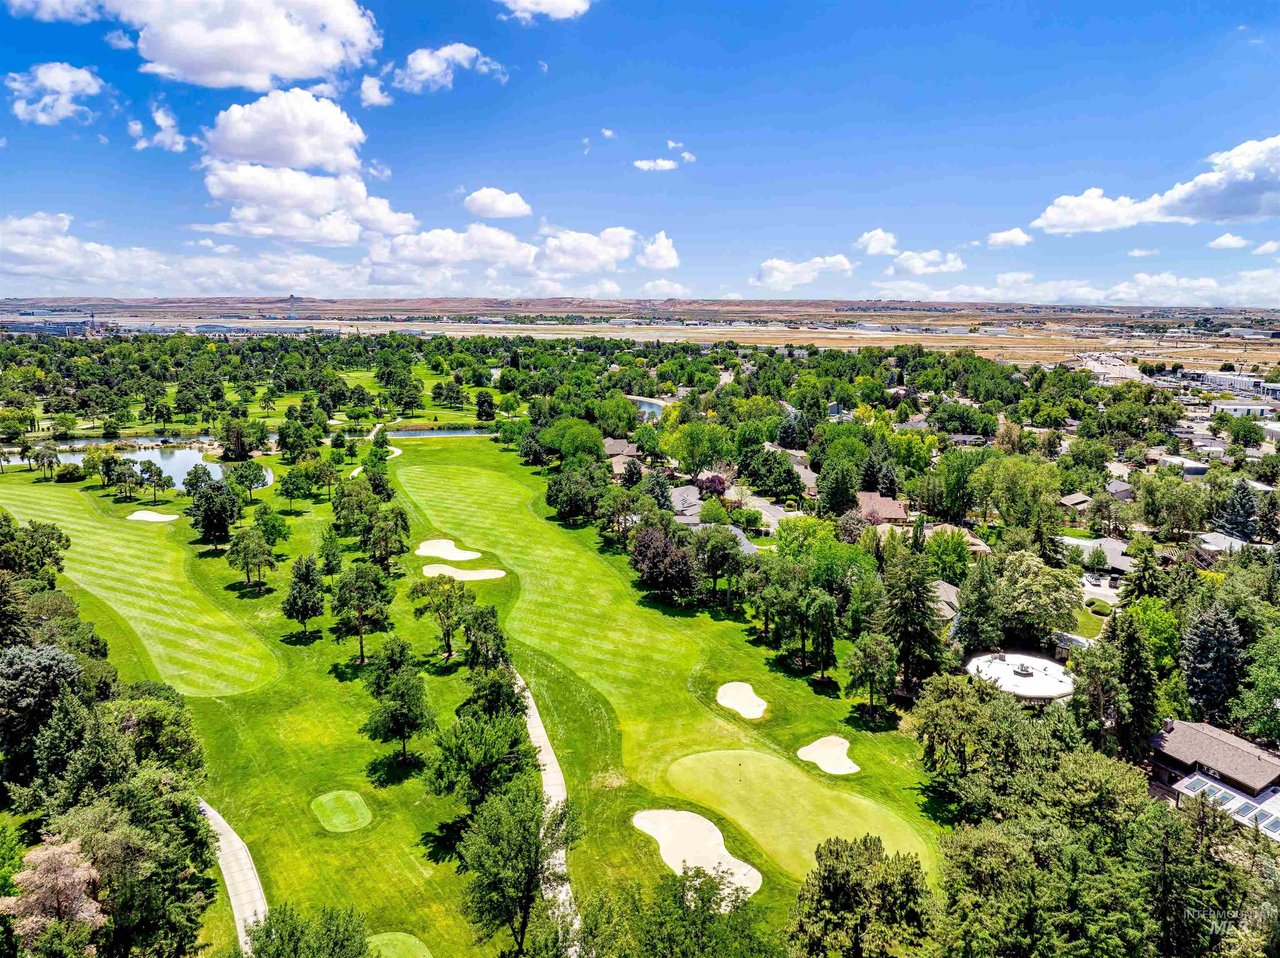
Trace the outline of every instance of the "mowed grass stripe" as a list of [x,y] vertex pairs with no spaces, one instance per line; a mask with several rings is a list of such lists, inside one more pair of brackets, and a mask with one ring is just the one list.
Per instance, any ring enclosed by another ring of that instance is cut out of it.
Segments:
[[91,488],[44,483],[37,484],[17,478],[0,484],[0,503],[21,520],[56,522],[73,541],[65,559],[66,573],[75,583],[111,606],[132,629],[143,644],[161,678],[186,694],[208,696],[237,694],[263,685],[276,675],[276,662],[270,650],[250,631],[208,597],[192,589],[185,570],[189,549],[185,540],[192,535],[186,522],[163,525],[130,522],[123,517],[133,510],[132,504],[116,507]]
[[[766,652],[747,643],[742,624],[701,613],[681,614],[649,605],[634,588],[625,557],[601,554],[594,531],[567,528],[546,519],[541,496],[546,483],[486,440],[427,440],[405,442],[406,454],[395,461],[395,474],[403,489],[439,533],[484,553],[488,565],[500,564],[516,577],[518,592],[506,613],[505,626],[513,639],[551,657],[594,689],[617,714],[622,764],[631,780],[653,793],[678,796],[715,810],[739,828],[777,867],[795,879],[798,865],[824,837],[882,832],[899,849],[918,852],[928,867],[936,860],[937,829],[921,812],[918,746],[905,734],[860,732],[847,726],[848,703],[815,695],[808,685],[769,670]],[[830,803],[837,816],[799,823],[784,845],[762,824],[770,819],[788,820],[792,815],[787,794],[763,787],[751,797],[762,813],[745,816],[740,803],[719,799],[714,764],[673,767],[685,757],[710,752],[752,755],[780,764],[795,781],[849,800]],[[853,780],[834,781],[795,760],[794,749],[832,732],[847,736],[863,772]],[[714,704],[716,688],[728,680],[749,681],[770,706],[763,721],[748,724]],[[590,781],[574,781],[571,767],[571,794],[588,803],[612,800]],[[535,688],[535,694],[556,695],[557,689]],[[624,831],[615,838],[625,842],[635,837]]]

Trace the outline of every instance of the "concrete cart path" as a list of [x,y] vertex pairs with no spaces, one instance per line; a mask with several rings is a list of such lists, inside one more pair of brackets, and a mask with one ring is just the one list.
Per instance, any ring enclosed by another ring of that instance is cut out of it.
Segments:
[[201,799],[201,809],[215,831],[218,841],[217,858],[228,892],[240,944],[245,953],[249,953],[248,927],[267,916],[267,904],[263,888],[251,855],[245,843],[216,810]]
[[[542,788],[546,797],[551,804],[567,801],[567,787],[565,779],[532,695],[523,679],[517,675],[520,690],[527,704],[526,723],[530,740],[537,750],[541,769]],[[573,899],[570,885],[567,881],[557,892],[558,901],[566,908],[573,910]],[[567,861],[563,852],[557,852],[555,859],[557,866],[567,874]]]

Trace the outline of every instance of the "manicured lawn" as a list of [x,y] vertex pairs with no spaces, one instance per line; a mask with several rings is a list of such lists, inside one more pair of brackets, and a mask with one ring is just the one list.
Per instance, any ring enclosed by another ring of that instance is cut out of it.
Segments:
[[[817,694],[806,682],[770,668],[772,653],[749,642],[743,622],[730,617],[672,612],[647,602],[634,588],[625,556],[600,554],[594,530],[565,528],[545,518],[545,479],[486,439],[397,439],[404,453],[389,464],[414,519],[412,543],[442,536],[483,554],[465,567],[505,569],[506,578],[472,584],[481,601],[498,604],[517,665],[533,690],[588,831],[569,863],[579,894],[665,873],[656,844],[629,823],[640,808],[683,808],[708,816],[723,830],[730,852],[758,867],[766,880],[757,898],[780,919],[818,842],[829,835],[881,834],[890,847],[918,852],[932,869],[939,829],[923,814],[918,746],[905,733],[864,731],[851,716],[850,701]],[[463,880],[431,839],[460,809],[428,794],[418,780],[370,776],[396,747],[373,744],[357,733],[372,704],[353,661],[355,643],[334,641],[327,616],[307,636],[278,613],[292,559],[315,548],[332,511],[323,499],[300,504],[265,590],[247,589],[223,556],[199,545],[186,517],[165,526],[124,520],[150,501],[122,503],[90,484],[37,483],[34,473],[12,468],[0,478],[0,503],[20,517],[54,520],[73,537],[64,581],[110,643],[112,658],[126,680],[161,677],[185,690],[206,749],[208,778],[200,790],[249,844],[271,904],[353,905],[365,911],[379,952],[393,958],[454,958],[495,953],[496,945],[479,946],[459,910]],[[847,737],[861,772],[838,780],[797,759],[795,749],[832,733]],[[396,628],[426,657],[437,645],[429,619],[414,620],[404,593],[429,559],[404,556],[394,613]],[[715,704],[721,683],[747,680],[770,705],[762,721],[749,722]],[[428,696],[443,722],[466,694],[461,672],[428,668]],[[225,900],[211,910],[205,938],[218,944],[232,940]],[[187,502],[171,498],[156,510],[178,513]],[[257,493],[284,510],[273,489]],[[288,468],[275,459],[265,460],[280,476]]]
[[1075,612],[1076,618],[1076,634],[1089,639],[1096,638],[1101,632],[1106,619],[1085,608],[1077,608]]
[[[399,441],[406,453],[394,462],[396,481],[438,535],[455,539],[459,547],[484,552],[484,566],[503,566],[516,590],[503,614],[517,665],[531,685],[567,777],[570,793],[586,814],[588,840],[571,856],[570,869],[579,888],[607,887],[623,876],[656,875],[663,869],[655,844],[629,823],[633,812],[646,808],[686,808],[704,813],[721,825],[730,851],[760,868],[766,878],[760,897],[779,910],[787,905],[817,843],[828,836],[881,832],[891,847],[918,852],[929,867],[935,862],[937,828],[921,811],[922,774],[914,741],[899,732],[864,732],[850,723],[850,702],[816,694],[806,682],[770,669],[771,653],[748,642],[742,622],[720,616],[672,612],[653,605],[635,591],[625,555],[602,556],[593,529],[570,529],[547,520],[542,495],[546,481],[490,442],[476,438]],[[796,759],[795,749],[832,732],[847,737],[861,772],[841,782]],[[747,680],[770,705],[764,719],[750,723],[714,703],[717,688],[730,680]],[[725,756],[751,772],[736,782]]]
[[[112,658],[126,680],[163,677],[195,689],[188,700],[205,746],[208,778],[200,792],[242,836],[252,852],[270,903],[289,901],[308,906],[353,904],[367,913],[371,933],[408,932],[425,940],[436,958],[492,954],[495,948],[475,946],[473,930],[457,911],[462,883],[451,860],[431,861],[420,840],[459,813],[453,803],[430,796],[416,779],[373,785],[366,767],[394,749],[370,742],[357,732],[372,703],[353,666],[354,642],[336,643],[325,629],[331,620],[313,622],[309,641],[278,610],[287,583],[288,559],[314,549],[331,512],[325,501],[298,504],[304,514],[290,517],[294,537],[281,547],[281,569],[267,575],[265,592],[240,588],[243,578],[221,557],[198,545],[187,519],[161,526],[127,521],[123,517],[151,502],[119,503],[90,484],[66,485],[33,482],[35,474],[10,468],[0,479],[0,503],[20,517],[56,520],[72,537],[65,581],[110,644]],[[368,826],[347,832],[330,832],[312,810],[312,800],[337,790],[356,793],[372,815]],[[430,678],[432,703],[444,718],[465,695],[460,675]],[[436,646],[426,627],[415,622],[403,598],[395,611],[401,633],[424,652]],[[216,905],[209,915],[206,939],[223,944],[233,940],[228,908]],[[269,491],[257,493],[282,509],[288,506]],[[159,511],[177,512],[186,502],[160,504]],[[280,475],[280,462],[267,461]]]

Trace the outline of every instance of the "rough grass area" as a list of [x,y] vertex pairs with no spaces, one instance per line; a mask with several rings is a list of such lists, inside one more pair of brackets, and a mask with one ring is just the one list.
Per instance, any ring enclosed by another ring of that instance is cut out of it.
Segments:
[[1101,632],[1106,620],[1104,616],[1100,616],[1085,608],[1077,608],[1075,612],[1076,618],[1076,634],[1089,639],[1096,638]]

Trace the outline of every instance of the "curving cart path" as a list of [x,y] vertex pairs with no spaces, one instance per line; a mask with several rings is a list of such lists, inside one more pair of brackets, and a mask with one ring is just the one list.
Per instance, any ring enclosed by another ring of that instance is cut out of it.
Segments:
[[[567,800],[567,785],[533,697],[522,677],[517,676],[520,690],[527,704],[526,724],[530,739],[537,750],[541,767],[541,778],[544,794],[550,802],[563,802]],[[571,886],[567,881],[561,888],[557,896],[560,902],[568,908],[574,907]],[[565,854],[561,852],[556,855],[556,864],[567,873]]]
[[200,806],[218,838],[217,857],[219,866],[226,884],[241,948],[247,955],[250,950],[248,930],[251,925],[265,918],[268,908],[264,891],[251,855],[245,843],[216,810],[201,799]]

